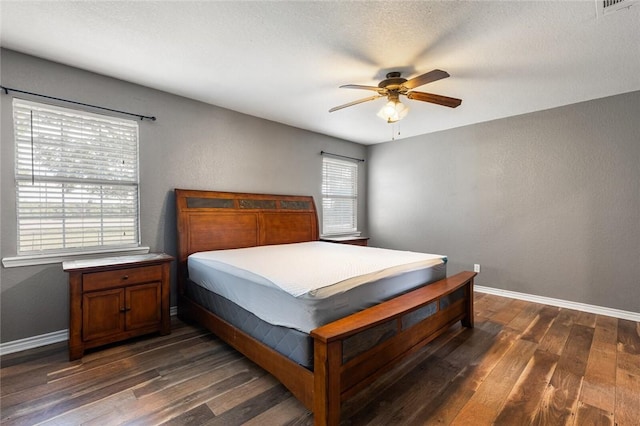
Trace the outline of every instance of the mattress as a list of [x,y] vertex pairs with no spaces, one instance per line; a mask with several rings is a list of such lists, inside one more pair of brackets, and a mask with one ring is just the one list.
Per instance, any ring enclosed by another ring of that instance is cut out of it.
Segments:
[[313,329],[401,294],[446,276],[446,256],[315,241],[311,242],[196,253],[189,256],[188,263],[189,277],[193,282],[235,304],[267,323],[308,333]]

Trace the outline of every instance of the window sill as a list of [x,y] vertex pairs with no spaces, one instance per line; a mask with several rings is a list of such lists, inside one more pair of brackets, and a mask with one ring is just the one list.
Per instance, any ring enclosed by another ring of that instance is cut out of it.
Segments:
[[122,255],[145,254],[150,251],[150,247],[134,247],[132,248],[125,248],[89,251],[78,253],[61,253],[45,255],[30,255],[10,257],[6,257],[2,259],[2,265],[6,268],[41,265],[48,264],[61,263],[68,260],[76,260],[103,257],[113,255]]
[[320,236],[321,239],[326,238],[328,239],[333,238],[348,238],[352,237],[357,238],[361,236],[361,232],[359,231],[355,231],[357,232],[340,233],[336,233],[322,234]]

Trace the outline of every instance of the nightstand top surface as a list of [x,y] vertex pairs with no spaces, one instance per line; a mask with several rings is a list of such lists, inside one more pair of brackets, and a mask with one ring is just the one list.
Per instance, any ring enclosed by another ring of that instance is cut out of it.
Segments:
[[344,241],[363,240],[368,240],[369,238],[370,237],[358,236],[324,236],[319,238],[322,241],[327,241],[340,242]]
[[175,259],[168,254],[162,253],[150,253],[146,254],[116,256],[88,259],[65,261],[63,263],[63,270],[67,272],[69,271],[103,267],[110,267],[122,265],[148,263],[158,262],[158,263],[171,261]]

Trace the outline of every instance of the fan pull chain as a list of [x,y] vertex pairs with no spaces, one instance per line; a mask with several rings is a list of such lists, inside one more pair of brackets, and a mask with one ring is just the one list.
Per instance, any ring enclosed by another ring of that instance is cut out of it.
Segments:
[[393,122],[395,123],[391,123],[391,140],[394,141],[395,141],[396,132],[395,129],[396,123],[398,127],[397,136],[401,136],[400,125],[398,122]]

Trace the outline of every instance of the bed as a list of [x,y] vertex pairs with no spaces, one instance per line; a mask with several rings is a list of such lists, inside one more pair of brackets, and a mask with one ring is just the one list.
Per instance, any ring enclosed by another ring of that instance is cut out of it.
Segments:
[[[265,257],[265,250],[308,250],[317,248],[339,252],[339,256],[347,256],[350,249],[376,251],[372,248],[348,247],[339,244],[319,242],[317,215],[313,197],[257,194],[175,189],[178,236],[178,314],[181,319],[199,323],[276,377],[314,414],[314,421],[316,425],[339,424],[341,403],[367,386],[402,359],[446,331],[459,320],[466,327],[473,327],[473,272],[464,272],[448,277],[444,276],[446,260],[443,256],[420,260],[426,264],[402,273],[412,277],[413,282],[392,298],[378,294],[374,298],[389,299],[373,303],[361,294],[355,292],[351,300],[364,300],[364,306],[350,307],[357,312],[336,318],[321,315],[295,324],[289,324],[290,318],[264,319],[263,313],[251,311],[260,308],[260,301],[270,301],[270,294],[257,291],[260,287],[247,278],[248,289],[234,300],[232,294],[219,295],[225,290],[208,288],[202,283],[205,264],[227,264],[229,255],[236,252],[254,252],[257,260]],[[357,286],[330,292],[323,287],[310,292],[307,287],[297,288],[295,284],[291,294],[344,293],[359,291]],[[226,279],[239,275],[232,269],[224,269],[209,281],[226,283]],[[253,294],[254,307],[240,306],[244,295]],[[241,288],[237,281],[228,281],[227,288]],[[275,343],[261,337],[267,334],[278,336]],[[375,281],[399,279],[395,273]],[[286,351],[278,347],[277,342],[285,341]],[[425,280],[418,286],[414,285],[416,279]],[[301,306],[299,312],[304,312],[307,307]]]

